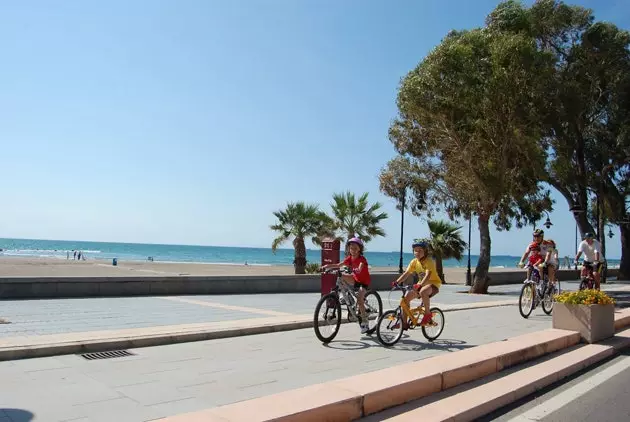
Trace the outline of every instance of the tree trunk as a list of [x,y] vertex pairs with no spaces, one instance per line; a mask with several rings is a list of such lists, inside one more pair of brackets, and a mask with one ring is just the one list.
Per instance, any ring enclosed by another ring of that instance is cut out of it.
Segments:
[[570,208],[578,205],[584,211],[578,214],[574,214],[574,217],[582,238],[585,233],[589,232],[593,233],[594,229],[587,217],[588,199],[585,188],[580,188],[577,193],[577,203],[573,198],[572,192],[568,190],[561,184],[557,181],[551,180],[548,182],[557,189],[563,196],[566,200]]
[[305,269],[307,261],[306,260],[306,251],[304,239],[296,237],[293,242],[295,254],[294,263],[295,270],[295,274],[306,274]]
[[621,249],[621,258],[618,277],[617,280],[630,280],[630,225],[622,224],[620,227]]
[[[598,223],[598,229],[599,239],[601,246],[601,250],[600,252],[603,257],[606,257],[606,240],[605,225],[605,221],[601,214],[602,212],[601,207],[600,209]],[[601,278],[601,283],[606,283],[607,279],[607,265],[603,270]]]
[[443,283],[444,284],[446,284],[446,282],[443,270],[443,260],[441,255],[439,254],[434,254],[435,259],[436,263],[436,270],[439,276]]
[[480,251],[479,258],[473,277],[473,284],[470,291],[472,293],[486,294],[488,290],[489,278],[488,274],[491,255],[491,241],[489,229],[489,215],[482,213],[478,217],[478,225],[480,233]]

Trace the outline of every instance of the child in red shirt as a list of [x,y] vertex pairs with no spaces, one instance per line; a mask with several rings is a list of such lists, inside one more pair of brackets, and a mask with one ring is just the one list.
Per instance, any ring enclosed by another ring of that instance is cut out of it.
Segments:
[[541,250],[540,246],[536,245],[530,247],[530,255],[528,258],[528,263],[531,268],[534,269],[534,268],[538,269],[540,264],[544,261],[544,257],[541,254]]
[[366,333],[369,329],[365,311],[364,300],[365,295],[370,283],[370,277],[367,260],[363,255],[363,242],[358,238],[355,237],[348,240],[347,244],[350,254],[339,264],[328,264],[322,267],[323,269],[336,268],[343,266],[351,267],[352,271],[352,275],[342,275],[343,281],[352,286],[358,291],[358,304],[361,317],[361,333]]

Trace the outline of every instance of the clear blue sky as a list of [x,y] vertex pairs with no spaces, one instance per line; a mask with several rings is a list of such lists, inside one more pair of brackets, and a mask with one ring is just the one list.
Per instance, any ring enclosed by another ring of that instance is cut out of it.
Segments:
[[[389,236],[372,241],[371,250],[398,250],[400,216],[391,200],[378,193],[378,171],[395,153],[386,136],[389,123],[396,114],[395,99],[398,83],[449,30],[479,26],[498,2],[485,0],[417,1],[268,1],[150,0],[85,2],[68,0],[63,2],[36,1],[4,2],[0,11],[0,177],[2,181],[0,237],[9,237],[269,247],[272,237],[273,210],[283,207],[287,201],[302,200],[319,203],[328,211],[333,191],[370,192],[371,199],[382,201],[390,217],[384,225]],[[574,224],[565,201],[558,195],[549,235],[558,241],[561,254],[573,253]],[[624,1],[577,1],[595,9],[597,17],[630,28],[629,7]],[[531,235],[529,230],[492,234],[492,254],[520,254]],[[408,216],[404,241],[427,234],[426,221]],[[618,230],[609,246],[608,257],[619,257]],[[473,226],[472,252],[478,252],[478,233]]]

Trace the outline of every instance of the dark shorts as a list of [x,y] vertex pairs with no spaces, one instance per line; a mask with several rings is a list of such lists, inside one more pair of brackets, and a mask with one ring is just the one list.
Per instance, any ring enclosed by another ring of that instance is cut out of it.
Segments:
[[583,264],[584,267],[588,269],[592,269],[594,273],[595,272],[599,272],[602,267],[602,263],[600,262],[598,262],[595,266],[593,263],[586,261],[584,261]]

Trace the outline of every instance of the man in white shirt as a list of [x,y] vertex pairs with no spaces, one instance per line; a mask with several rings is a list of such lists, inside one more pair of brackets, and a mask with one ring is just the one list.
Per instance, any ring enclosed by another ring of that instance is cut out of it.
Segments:
[[606,260],[601,253],[601,245],[599,241],[594,239],[593,233],[586,233],[583,240],[578,247],[578,252],[575,258],[576,263],[583,252],[584,256],[583,267],[593,266],[593,272],[596,288],[598,291],[600,288],[600,281],[601,277],[600,272],[602,268],[602,262]]

